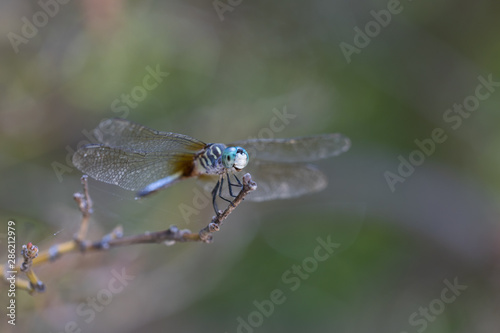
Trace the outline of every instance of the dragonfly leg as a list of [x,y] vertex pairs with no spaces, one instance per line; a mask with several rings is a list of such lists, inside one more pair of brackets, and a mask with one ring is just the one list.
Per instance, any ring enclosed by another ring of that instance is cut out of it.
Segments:
[[[234,206],[234,205],[231,200],[228,199],[223,197],[222,195],[223,183],[224,181],[223,174],[220,178],[219,196],[222,199],[228,202],[233,206]],[[231,188],[230,185],[229,188]]]
[[234,186],[237,187],[241,187],[243,186],[240,181],[236,176],[237,175],[233,175],[237,181],[239,183],[235,184],[231,183],[229,174],[227,174],[226,173],[229,186],[229,192],[232,197],[236,197],[238,195],[234,195],[232,191],[232,187]]
[[238,186],[236,185],[231,183],[230,180],[229,174],[226,174],[228,182],[228,184],[229,192],[232,197],[236,197],[237,196],[233,194],[232,190],[232,186]]
[[236,180],[238,184],[237,186],[242,187],[243,187],[243,185],[236,175],[234,173],[233,175]]
[[212,195],[213,207],[215,211],[216,214],[218,214],[218,209],[216,201],[217,193],[218,190],[220,185],[220,181],[218,181],[215,186],[211,193]]
[[[218,207],[216,202],[217,196],[225,201],[229,202],[234,208],[234,205],[232,201],[222,196],[222,191],[224,183],[224,179],[222,174],[220,177],[211,193],[212,197],[213,207],[217,215],[218,213]],[[231,190],[231,186],[229,186],[230,192]]]

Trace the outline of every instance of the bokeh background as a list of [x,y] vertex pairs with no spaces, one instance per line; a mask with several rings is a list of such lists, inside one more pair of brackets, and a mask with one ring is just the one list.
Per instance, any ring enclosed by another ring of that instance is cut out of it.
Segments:
[[[44,294],[17,293],[17,326],[8,325],[2,305],[1,332],[282,332],[499,332],[499,257],[500,134],[498,130],[500,93],[494,85],[489,96],[455,129],[442,118],[447,110],[474,95],[480,76],[500,82],[499,3],[494,1],[402,1],[399,6],[393,1],[168,1],[83,0],[58,3],[41,0],[42,5],[34,1],[1,1],[0,6],[0,182],[1,260],[5,261],[7,220],[16,221],[18,246],[32,240],[43,250],[73,237],[81,218],[71,194],[80,190],[80,172],[71,166],[69,157],[103,118],[122,117],[161,130],[187,134],[207,142],[227,142],[260,136],[277,114],[289,113],[286,125],[272,136],[289,137],[339,131],[352,139],[352,149],[344,155],[317,163],[330,180],[327,190],[298,199],[260,203],[243,203],[228,219],[213,244],[137,245],[98,253],[72,254],[35,269],[48,288]],[[182,203],[191,205],[198,183],[189,180],[145,200],[135,201],[131,192],[91,180],[90,189],[95,206],[89,237],[96,240],[120,223],[127,235],[164,229],[172,224],[198,231],[213,216],[210,206],[185,219],[178,209]],[[393,192],[385,179],[386,171],[397,173],[400,155],[407,159],[417,147],[414,141],[428,139],[435,128],[442,128],[447,137]],[[347,61],[339,45],[343,42],[353,45],[356,31],[375,19],[371,11],[387,10],[389,4],[400,11]],[[310,264],[320,237],[340,245],[304,277],[289,272],[294,265]],[[149,68],[167,72],[155,88],[139,95]],[[113,275],[124,270],[131,277],[111,299],[106,298]],[[274,289],[282,290],[285,300],[259,316],[255,302],[265,305]],[[449,304],[442,301],[447,281],[465,286]],[[134,91],[139,100],[127,107],[120,99]],[[6,285],[1,287],[0,302],[7,304]],[[26,22],[36,19],[40,27],[31,31]],[[88,304],[98,298],[94,309]],[[293,284],[283,276],[296,278]]]

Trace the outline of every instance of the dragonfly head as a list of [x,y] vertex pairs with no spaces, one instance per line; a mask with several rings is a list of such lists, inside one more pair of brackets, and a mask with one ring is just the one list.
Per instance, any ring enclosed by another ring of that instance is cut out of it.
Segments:
[[222,162],[225,168],[235,168],[238,172],[242,169],[247,165],[249,160],[249,156],[245,149],[241,147],[228,147],[224,149],[221,158]]

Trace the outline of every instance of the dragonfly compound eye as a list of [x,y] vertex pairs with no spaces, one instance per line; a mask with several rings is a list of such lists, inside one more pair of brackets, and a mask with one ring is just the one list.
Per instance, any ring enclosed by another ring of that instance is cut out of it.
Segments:
[[234,168],[238,170],[243,169],[248,163],[249,157],[247,152],[243,148],[239,147],[229,147],[224,150],[221,158],[223,164],[225,168]]

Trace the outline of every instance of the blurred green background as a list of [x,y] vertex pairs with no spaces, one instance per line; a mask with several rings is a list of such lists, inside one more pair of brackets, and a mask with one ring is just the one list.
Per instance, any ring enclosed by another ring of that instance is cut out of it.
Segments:
[[[7,220],[16,220],[18,246],[32,240],[43,250],[73,237],[81,218],[71,194],[80,190],[80,172],[70,165],[70,155],[103,118],[122,117],[157,129],[187,134],[207,142],[227,142],[259,136],[278,113],[291,115],[284,129],[272,134],[280,138],[340,131],[352,139],[352,149],[342,156],[317,163],[330,179],[325,191],[297,199],[259,203],[244,203],[228,219],[213,244],[137,245],[98,253],[72,254],[35,269],[48,291],[34,296],[18,290],[17,326],[8,325],[2,305],[1,332],[278,332],[498,332],[500,326],[499,213],[497,206],[500,193],[500,135],[498,130],[500,93],[494,85],[475,110],[460,117],[460,125],[442,118],[452,107],[475,95],[480,76],[500,82],[499,2],[489,1],[401,1],[325,1],[140,1],[94,0],[66,2],[4,1],[0,4],[0,218],[2,222],[0,258],[5,261]],[[98,239],[120,223],[127,235],[164,229],[173,224],[196,231],[206,225],[212,216],[211,206],[184,220],[178,206],[191,203],[197,182],[185,181],[146,200],[135,201],[131,192],[92,180],[89,187],[95,204],[89,238]],[[448,137],[402,182],[396,182],[393,192],[384,175],[389,171],[397,175],[400,155],[406,159],[418,148],[414,141],[428,139],[435,128],[442,128]],[[319,238],[339,244],[326,260],[317,263],[314,257]],[[123,270],[131,277],[117,293],[109,293],[109,282]],[[155,68],[165,73],[154,88],[145,91],[143,79]],[[363,45],[346,59],[339,45]],[[281,290],[280,304],[268,305],[275,289]],[[368,22],[371,37],[356,37],[356,27],[364,31]],[[292,267],[304,265],[311,272],[294,273]],[[385,20],[384,27],[375,22],[373,11]],[[449,283],[466,286],[452,294]],[[0,295],[1,304],[7,304],[5,284]],[[132,93],[136,98],[127,105],[122,98]]]

